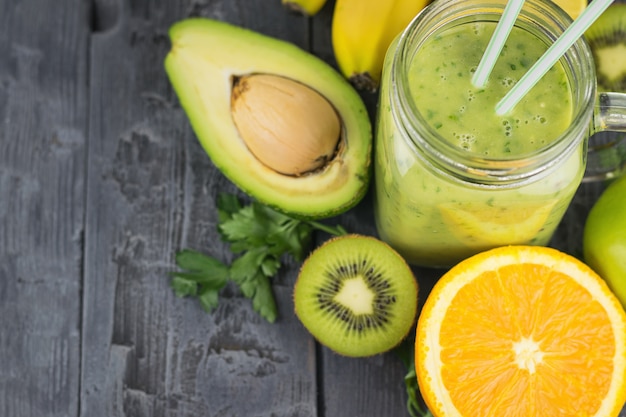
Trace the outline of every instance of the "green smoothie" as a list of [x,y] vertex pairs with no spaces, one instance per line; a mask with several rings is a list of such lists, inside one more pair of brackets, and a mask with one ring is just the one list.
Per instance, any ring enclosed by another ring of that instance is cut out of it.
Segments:
[[495,28],[495,24],[466,24],[446,31],[443,35],[431,37],[421,48],[419,53],[413,58],[409,73],[409,87],[416,105],[428,122],[441,136],[455,145],[470,152],[487,155],[494,158],[526,154],[544,146],[564,131],[571,121],[572,106],[567,78],[561,65],[553,67],[510,114],[499,117],[493,110],[498,102],[547,49],[535,36],[521,29],[515,28],[508,39],[485,87],[480,89],[472,86],[471,79]]
[[[449,266],[475,253],[493,247],[509,244],[547,244],[577,188],[584,170],[583,148],[578,149],[555,172],[524,184],[507,188],[482,186],[450,177],[435,170],[417,154],[410,141],[399,131],[391,113],[389,82],[390,62],[386,62],[380,100],[376,144],[376,217],[379,234],[402,254],[410,263],[433,266]],[[474,87],[470,81],[496,25],[491,22],[471,22],[449,29],[426,40],[410,62],[408,74],[408,89],[416,107],[435,133],[454,148],[477,157],[504,160],[531,155],[540,149],[550,145],[570,125],[572,114],[571,94],[566,74],[560,64],[555,65],[509,114],[498,116],[494,111],[496,104],[517,81],[548,48],[545,44],[524,30],[514,27],[484,89]]]

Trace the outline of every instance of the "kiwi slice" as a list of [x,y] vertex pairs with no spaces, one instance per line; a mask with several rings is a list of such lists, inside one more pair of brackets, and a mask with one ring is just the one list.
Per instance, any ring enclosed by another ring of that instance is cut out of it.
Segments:
[[592,50],[596,68],[598,83],[598,90],[603,91],[626,92],[626,4],[621,3],[609,6],[584,34]]
[[352,357],[370,356],[388,351],[402,341],[412,327],[416,316],[418,285],[410,268],[402,257],[387,244],[373,237],[352,234],[330,239],[310,254],[303,264],[294,288],[294,299],[296,315],[311,334],[322,344],[339,354]]

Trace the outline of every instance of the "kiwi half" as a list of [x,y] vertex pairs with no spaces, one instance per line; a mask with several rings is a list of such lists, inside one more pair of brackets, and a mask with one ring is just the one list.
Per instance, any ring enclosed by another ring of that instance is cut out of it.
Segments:
[[294,301],[296,315],[308,331],[322,344],[339,354],[354,357],[370,356],[388,351],[402,341],[412,327],[416,317],[418,285],[411,269],[400,255],[385,243],[373,237],[352,234],[330,239],[310,254],[303,264],[294,288]]
[[601,91],[626,92],[626,4],[621,3],[610,5],[585,33],[585,37],[591,48],[595,63],[598,82],[598,89]]

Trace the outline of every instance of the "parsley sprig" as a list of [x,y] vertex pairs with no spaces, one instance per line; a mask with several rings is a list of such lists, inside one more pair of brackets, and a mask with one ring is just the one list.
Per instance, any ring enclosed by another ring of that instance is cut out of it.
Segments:
[[415,339],[412,334],[411,337],[407,337],[403,342],[394,349],[395,354],[398,356],[405,366],[407,370],[404,379],[405,387],[407,395],[407,400],[406,407],[411,417],[433,417],[432,413],[420,402],[419,390],[414,362],[414,347]]
[[[244,206],[234,194],[219,194],[217,203],[218,215],[218,230],[223,241],[229,243],[231,252],[237,256],[229,265],[214,257],[192,249],[183,249],[175,254],[176,265],[183,271],[171,272],[172,279],[170,283],[176,295],[180,297],[196,297],[205,311],[210,312],[218,306],[220,292],[230,281],[238,287],[244,296],[251,299],[254,310],[269,322],[273,323],[277,317],[277,309],[271,286],[271,278],[277,275],[283,255],[292,256],[297,262],[302,262],[310,250],[313,232],[317,230],[336,236],[347,234],[346,230],[339,225],[333,227],[322,223],[294,218],[254,201]],[[419,392],[413,359],[413,349],[414,339],[408,338],[394,350],[406,367],[407,371],[404,379],[407,396],[407,410],[412,417],[432,417],[430,411],[421,404],[418,396]]]
[[313,232],[319,230],[335,236],[346,234],[346,230],[340,226],[329,226],[319,222],[296,219],[257,202],[243,205],[235,195],[223,193],[219,195],[217,203],[218,215],[218,230],[222,239],[230,245],[230,250],[238,256],[228,265],[214,257],[189,248],[176,253],[176,265],[184,271],[171,272],[172,279],[170,284],[178,297],[197,297],[205,311],[210,312],[217,307],[219,300],[219,293],[229,282],[233,282],[241,291],[244,296],[251,299],[253,309],[269,322],[274,322],[277,317],[277,309],[271,286],[271,278],[275,276],[280,268],[283,255],[289,254],[298,262],[303,261],[310,249]]

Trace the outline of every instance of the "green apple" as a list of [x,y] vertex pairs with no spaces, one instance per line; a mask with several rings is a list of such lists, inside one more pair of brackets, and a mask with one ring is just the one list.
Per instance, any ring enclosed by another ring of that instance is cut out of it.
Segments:
[[585,223],[583,238],[583,254],[585,262],[601,276],[626,308],[626,174],[613,182],[609,185],[592,208]]

